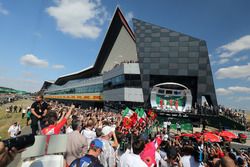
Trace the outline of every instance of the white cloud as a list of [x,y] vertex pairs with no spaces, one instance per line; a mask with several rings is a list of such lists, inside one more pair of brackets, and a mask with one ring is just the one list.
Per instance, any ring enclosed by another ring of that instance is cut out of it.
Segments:
[[237,62],[243,61],[248,59],[248,56],[244,55],[246,56],[237,57],[239,58],[234,58],[234,61]]
[[238,66],[236,65],[218,69],[216,73],[215,74],[217,79],[222,79],[229,78],[233,79],[242,78],[246,78],[250,77],[250,63],[246,64],[248,65],[242,65]]
[[25,55],[20,58],[20,62],[22,65],[31,66],[37,67],[41,67],[45,68],[43,67],[48,67],[48,63],[49,64],[46,60],[40,59],[34,55],[32,54],[27,54]]
[[56,64],[57,65],[52,65],[52,68],[55,69],[62,69],[66,67],[64,65]]
[[223,59],[220,59],[217,63],[221,65],[222,64],[228,63],[230,59],[226,58],[221,58]]
[[228,90],[236,93],[250,93],[250,88],[248,87],[234,86],[230,87],[228,87]]
[[234,86],[230,86],[232,87],[224,88],[218,88],[216,89],[216,93],[219,95],[226,95],[236,93],[244,93],[249,94],[250,92],[250,87]]
[[49,15],[55,18],[55,19],[57,23],[57,28],[62,32],[70,35],[77,38],[89,38],[94,39],[98,37],[101,31],[101,30],[100,26],[107,20],[107,16],[108,14],[105,8],[101,5],[101,1],[99,0],[59,0],[61,1],[56,1],[56,5],[48,8],[46,10]]
[[132,20],[133,17],[134,19],[134,15],[132,11],[129,12],[125,14],[125,19],[126,17],[127,22],[131,22]]
[[242,51],[249,50],[250,50],[250,35],[246,35],[234,41],[224,45],[220,47],[216,50],[217,54],[220,54],[220,58],[229,58],[238,53]]
[[224,88],[217,88],[216,91],[217,94],[220,95],[227,95],[233,92],[231,92],[231,91]]
[[19,90],[23,90],[33,92],[40,90],[42,82],[37,80],[35,80],[24,78],[15,78],[5,77],[1,76],[0,79],[1,86],[12,88]]
[[0,14],[4,15],[8,15],[9,13],[9,11],[3,7],[3,6],[0,2]]

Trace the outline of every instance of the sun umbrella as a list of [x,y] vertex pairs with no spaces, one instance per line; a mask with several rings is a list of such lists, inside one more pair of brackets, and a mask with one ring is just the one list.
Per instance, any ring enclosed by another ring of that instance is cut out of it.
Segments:
[[203,133],[204,139],[204,141],[207,142],[214,142],[212,143],[217,142],[221,142],[220,136],[218,136],[212,133],[205,133],[204,135]]
[[233,133],[229,131],[223,131],[218,134],[222,137],[227,137],[231,139],[236,139],[239,137]]

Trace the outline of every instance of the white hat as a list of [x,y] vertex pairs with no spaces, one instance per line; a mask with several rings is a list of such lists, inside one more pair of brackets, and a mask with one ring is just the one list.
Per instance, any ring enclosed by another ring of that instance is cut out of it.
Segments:
[[115,131],[115,128],[114,127],[106,126],[104,127],[103,127],[102,131],[102,135],[105,136],[109,134],[110,134],[110,133]]
[[166,133],[163,137],[163,141],[167,141],[168,139],[168,135]]

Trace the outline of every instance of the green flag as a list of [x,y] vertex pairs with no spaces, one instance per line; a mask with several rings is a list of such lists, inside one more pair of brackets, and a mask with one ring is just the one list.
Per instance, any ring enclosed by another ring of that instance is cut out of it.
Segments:
[[129,117],[133,115],[134,111],[133,111],[127,107],[126,107],[124,111],[123,109],[122,116],[125,117]]
[[146,118],[146,114],[143,108],[142,109],[141,107],[140,112],[138,115],[140,118]]
[[140,109],[139,108],[136,108],[135,112],[139,117]]

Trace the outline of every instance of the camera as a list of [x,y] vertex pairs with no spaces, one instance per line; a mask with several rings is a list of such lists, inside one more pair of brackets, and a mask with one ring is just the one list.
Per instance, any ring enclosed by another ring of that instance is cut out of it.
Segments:
[[27,135],[23,135],[15,138],[11,138],[6,140],[3,140],[3,142],[6,148],[7,147],[8,149],[12,149],[10,148],[14,147],[18,150],[19,150],[29,147],[33,145],[35,141],[35,136],[33,134],[29,134]]

